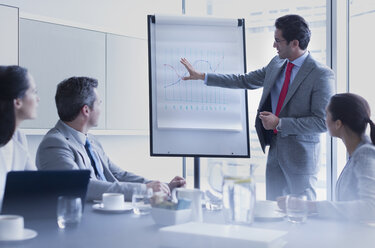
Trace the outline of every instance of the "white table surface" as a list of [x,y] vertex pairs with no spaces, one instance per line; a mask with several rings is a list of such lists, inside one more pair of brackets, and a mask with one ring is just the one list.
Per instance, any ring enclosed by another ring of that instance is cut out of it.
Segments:
[[[31,229],[35,230],[39,233],[36,238],[29,240],[13,242],[0,242],[0,248],[16,247],[33,248],[53,247],[64,248],[84,248],[88,247],[93,248],[104,248],[145,247],[149,248],[156,247],[164,247],[158,234],[159,226],[155,225],[151,215],[147,215],[138,217],[131,212],[119,214],[102,213],[92,209],[92,204],[86,204],[85,209],[81,223],[77,227],[63,230],[59,229],[55,220],[35,220],[26,222],[25,227]],[[375,227],[371,227],[363,224],[357,224],[324,220],[313,218],[309,218],[306,224],[293,224],[286,221],[286,220],[274,222],[254,222],[253,227],[277,230],[287,231],[285,248],[307,248],[311,247],[318,248],[331,248],[335,247],[344,248],[354,247],[367,248],[375,248]],[[218,211],[209,211],[203,210],[204,222],[211,223],[224,223],[222,212]],[[185,247],[189,247],[188,243]]]

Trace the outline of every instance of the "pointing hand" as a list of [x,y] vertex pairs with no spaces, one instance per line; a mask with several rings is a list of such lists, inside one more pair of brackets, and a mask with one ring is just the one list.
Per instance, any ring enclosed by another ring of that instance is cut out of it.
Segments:
[[195,70],[194,68],[189,62],[186,58],[181,58],[180,62],[183,64],[188,71],[189,72],[189,76],[181,78],[184,80],[204,80],[205,78],[205,73],[200,72]]

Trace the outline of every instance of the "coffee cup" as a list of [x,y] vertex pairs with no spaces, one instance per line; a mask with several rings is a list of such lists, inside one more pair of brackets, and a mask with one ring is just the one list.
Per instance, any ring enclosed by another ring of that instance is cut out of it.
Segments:
[[103,207],[104,209],[111,210],[118,210],[123,209],[124,205],[124,194],[120,193],[103,193],[102,197]]
[[0,240],[15,240],[22,239],[24,232],[24,219],[22,216],[14,215],[0,215]]

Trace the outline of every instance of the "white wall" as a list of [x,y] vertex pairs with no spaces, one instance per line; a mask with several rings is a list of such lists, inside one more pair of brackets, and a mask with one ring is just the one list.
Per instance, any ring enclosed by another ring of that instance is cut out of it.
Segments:
[[[20,8],[20,17],[51,22],[106,32],[147,39],[147,14],[181,14],[181,1],[175,0],[138,0],[136,1],[124,0],[34,0],[30,1],[20,0],[0,0],[0,4],[4,4]],[[155,158],[149,156],[149,136],[145,135],[125,135],[111,136],[99,135],[99,139],[110,158],[119,166],[127,170],[141,175],[151,179],[156,179],[164,181],[168,181],[175,175],[182,175],[182,166],[181,158],[169,158],[161,157]],[[35,158],[35,153],[43,135],[28,135],[29,145],[32,157]],[[39,98],[43,99],[42,94]]]
[[4,6],[0,6],[0,33],[1,37],[0,42],[0,65],[11,65],[18,64],[19,59],[18,58],[18,42],[19,36],[18,32],[19,18],[19,13],[17,8],[15,8]]
[[181,14],[181,0],[0,0],[1,3],[20,8],[20,17],[45,18],[55,19],[56,22],[63,22],[67,24],[73,24],[77,26],[91,28],[96,30],[143,38],[147,38],[147,21],[146,16],[150,14]]

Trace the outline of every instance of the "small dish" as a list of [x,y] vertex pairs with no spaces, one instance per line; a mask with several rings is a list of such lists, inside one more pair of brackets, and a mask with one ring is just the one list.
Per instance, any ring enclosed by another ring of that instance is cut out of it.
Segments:
[[255,220],[260,221],[280,221],[284,219],[285,215],[285,213],[277,212],[279,211],[276,211],[265,214],[256,214],[255,212],[254,216]]
[[122,208],[120,209],[107,209],[102,205],[104,204],[97,203],[99,204],[95,204],[91,207],[95,210],[104,212],[113,213],[122,213],[132,211],[133,208],[131,203],[124,202],[124,204]]
[[193,210],[189,209],[191,208],[187,209],[174,210],[161,208],[153,207],[151,210],[151,214],[153,219],[157,225],[165,226],[185,223],[191,221],[192,217],[191,215]]
[[285,213],[280,212],[276,201],[270,201],[266,200],[268,201],[257,201],[255,205],[254,214],[254,219],[257,221],[280,221],[284,219],[285,215]]
[[34,230],[30,229],[26,229],[25,227],[24,231],[23,236],[19,238],[15,239],[0,239],[0,242],[19,241],[21,241],[31,239],[36,237],[38,233]]
[[[279,209],[275,210],[275,211],[281,214],[285,214],[283,215],[286,216],[286,214],[285,210]],[[308,215],[306,216],[311,217],[318,217],[318,213],[308,213]]]

